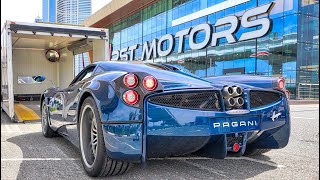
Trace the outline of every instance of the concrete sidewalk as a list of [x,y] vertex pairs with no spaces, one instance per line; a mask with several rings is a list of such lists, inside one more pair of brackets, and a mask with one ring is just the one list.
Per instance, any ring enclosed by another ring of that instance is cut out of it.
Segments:
[[289,104],[292,105],[298,105],[313,104],[318,104],[319,106],[319,100],[289,100]]

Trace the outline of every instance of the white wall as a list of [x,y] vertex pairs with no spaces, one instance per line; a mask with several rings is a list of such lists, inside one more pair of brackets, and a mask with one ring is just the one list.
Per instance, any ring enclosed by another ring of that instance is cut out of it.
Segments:
[[74,65],[73,58],[73,54],[65,48],[66,49],[61,50],[60,54],[61,56],[60,60],[59,61],[59,66],[58,70],[59,74],[57,74],[59,77],[59,87],[63,89],[68,87],[69,83],[70,84],[74,77],[74,72],[73,63]]
[[[70,84],[74,77],[74,65],[73,54],[65,48],[60,51],[60,60],[57,62],[51,62],[47,60],[45,56],[46,50],[15,49],[13,51],[13,84],[14,94],[41,94],[47,89],[54,86],[53,84],[61,88],[61,89],[66,88]],[[106,60],[107,52],[108,54],[107,44],[105,40],[93,40],[93,61],[102,61]],[[18,84],[17,81],[18,76],[33,76],[35,75],[42,75],[46,77],[46,80],[41,83],[31,84]]]
[[93,62],[101,61],[105,61],[108,60],[108,56],[107,58],[108,52],[108,45],[106,41],[104,40],[93,40]]
[[[44,50],[17,49],[13,49],[13,55],[12,53],[13,61],[13,84],[14,94],[41,94],[48,88],[53,86],[51,81],[57,85],[57,63],[48,61],[45,56],[46,51]],[[33,76],[35,75],[42,75],[46,77],[46,80],[41,83],[37,84],[18,84],[17,81],[18,76]]]

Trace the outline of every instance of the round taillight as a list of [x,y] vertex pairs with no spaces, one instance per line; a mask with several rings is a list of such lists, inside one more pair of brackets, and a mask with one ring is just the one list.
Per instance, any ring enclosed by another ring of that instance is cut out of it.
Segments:
[[235,143],[232,148],[233,148],[234,153],[235,152],[238,152],[240,148],[240,145],[237,143]]
[[155,89],[157,86],[157,82],[156,78],[152,77],[154,76],[148,75],[150,76],[146,76],[143,80],[143,85],[146,89],[150,91]]
[[139,100],[139,96],[137,92],[133,90],[130,90],[126,91],[123,95],[123,99],[127,104],[132,105],[136,104]]
[[137,86],[138,84],[138,77],[134,74],[127,74],[126,76],[125,74],[123,81],[125,85],[129,88],[133,88]]
[[278,88],[281,90],[283,90],[285,86],[285,84],[284,79],[279,79],[278,82]]

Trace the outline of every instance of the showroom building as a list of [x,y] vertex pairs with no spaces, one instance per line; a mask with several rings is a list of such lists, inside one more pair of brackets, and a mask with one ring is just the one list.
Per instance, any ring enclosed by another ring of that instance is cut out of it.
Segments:
[[110,29],[110,39],[112,51],[112,60],[133,61],[139,61],[155,63],[168,63],[189,71],[201,77],[216,76],[235,74],[245,74],[284,77],[289,91],[293,99],[319,98],[319,0],[313,0],[118,0],[114,0],[85,20],[84,24],[88,26],[106,28]]

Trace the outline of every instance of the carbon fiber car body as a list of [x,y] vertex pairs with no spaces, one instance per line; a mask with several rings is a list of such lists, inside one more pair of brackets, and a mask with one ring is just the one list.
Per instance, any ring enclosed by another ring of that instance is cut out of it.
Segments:
[[[242,155],[248,147],[274,149],[281,148],[287,145],[290,134],[290,118],[288,102],[283,92],[246,85],[222,82],[211,82],[185,73],[175,72],[165,68],[154,65],[139,65],[124,63],[101,62],[92,65],[83,70],[75,79],[67,89],[62,90],[55,88],[47,89],[42,96],[41,101],[47,103],[49,110],[49,121],[50,127],[64,136],[78,146],[79,140],[77,126],[79,119],[79,113],[83,100],[89,96],[93,97],[97,106],[102,124],[103,134],[108,156],[114,159],[136,162],[144,162],[149,158],[159,157],[178,156],[194,153],[200,156],[216,158],[225,158],[228,152],[233,153],[232,145],[236,142],[240,144],[240,149],[237,153]],[[133,73],[139,77],[139,85],[133,89],[139,94],[140,100],[136,105],[127,105],[121,97],[128,88],[123,84],[123,77],[129,73]],[[238,86],[244,91],[241,95],[245,103],[239,108],[227,108],[225,104],[222,89],[227,86]],[[141,79],[148,75],[152,75],[159,81],[156,89],[152,91],[146,90],[141,84]],[[92,75],[86,79],[79,81],[75,80],[89,68],[94,69]]]

